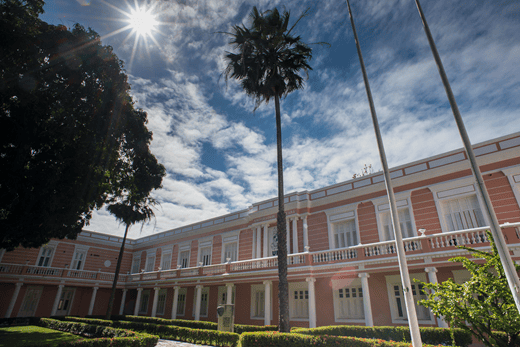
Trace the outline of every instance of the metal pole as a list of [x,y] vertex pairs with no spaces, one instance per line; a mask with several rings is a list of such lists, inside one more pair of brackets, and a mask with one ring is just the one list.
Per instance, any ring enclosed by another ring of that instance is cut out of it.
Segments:
[[415,0],[424,28],[425,32],[444,86],[450,105],[471,166],[472,171],[475,177],[477,183],[477,187],[484,201],[485,209],[491,223],[490,229],[502,263],[509,286],[517,308],[520,313],[520,281],[506,243],[488,193],[485,187],[484,181],[478,165],[467,133],[454,96],[434,41],[425,17],[419,2],[419,0]]
[[404,247],[402,237],[391,179],[385,152],[370,87],[358,39],[350,6],[349,0],[346,0],[357,49],[369,104],[380,156],[390,208],[392,224],[395,236],[395,241],[397,250],[397,254],[406,308],[413,347],[421,347],[422,343],[415,307]]

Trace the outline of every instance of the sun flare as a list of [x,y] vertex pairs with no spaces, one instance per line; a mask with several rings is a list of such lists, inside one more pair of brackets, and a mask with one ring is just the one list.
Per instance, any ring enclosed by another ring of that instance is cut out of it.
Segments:
[[139,7],[131,10],[129,14],[128,24],[131,25],[133,31],[139,36],[145,36],[143,37],[151,36],[155,29],[158,23],[153,12],[151,8],[147,9],[143,7]]

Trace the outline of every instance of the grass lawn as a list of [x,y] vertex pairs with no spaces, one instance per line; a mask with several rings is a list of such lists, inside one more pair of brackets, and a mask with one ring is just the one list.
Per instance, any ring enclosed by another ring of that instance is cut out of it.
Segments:
[[57,347],[58,343],[84,339],[82,337],[67,333],[36,326],[16,326],[14,327],[6,327],[0,328],[0,346],[11,347],[33,346],[50,344]]

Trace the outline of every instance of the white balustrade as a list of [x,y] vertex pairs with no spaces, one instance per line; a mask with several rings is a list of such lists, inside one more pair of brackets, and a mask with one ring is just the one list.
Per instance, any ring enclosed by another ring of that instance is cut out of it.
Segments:
[[460,231],[450,232],[438,234],[430,235],[426,236],[429,238],[431,249],[437,249],[456,246],[471,246],[475,245],[489,242],[486,232],[487,228],[476,228]]
[[22,272],[23,266],[24,265],[12,264],[0,264],[0,273],[8,273],[19,274]]
[[169,278],[176,277],[177,275],[177,271],[175,270],[165,270],[167,271],[162,271],[160,275],[161,278]]
[[231,271],[236,271],[251,270],[269,268],[278,266],[278,261],[277,257],[270,257],[268,258],[264,258],[237,262],[231,263]]
[[221,274],[226,272],[226,265],[219,264],[217,265],[212,265],[203,267],[203,273],[204,275],[208,275]]
[[312,255],[313,263],[329,262],[333,261],[342,260],[352,259],[357,258],[357,252],[358,252],[357,248],[351,247],[347,248],[344,248],[325,251],[311,253]]
[[92,271],[78,270],[70,270],[67,272],[67,276],[69,277],[76,278],[91,279],[95,279],[97,275],[97,272]]
[[147,273],[142,276],[143,281],[144,280],[148,280],[157,279],[158,275],[157,277],[157,272],[150,272],[152,273]]
[[194,276],[198,276],[199,272],[198,268],[185,268],[187,269],[182,269],[180,275],[182,277]]
[[305,255],[303,254],[291,254],[293,255],[288,255],[287,261],[288,265],[303,264],[305,264]]
[[31,266],[27,268],[27,273],[30,274],[36,275],[51,276],[61,276],[62,274],[62,270],[64,270],[59,268],[43,267],[35,266]]

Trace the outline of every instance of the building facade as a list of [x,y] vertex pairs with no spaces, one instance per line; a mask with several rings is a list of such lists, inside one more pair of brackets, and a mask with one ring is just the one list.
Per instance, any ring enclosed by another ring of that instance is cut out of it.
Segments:
[[[383,176],[379,172],[312,191],[297,192],[286,195],[289,298],[291,325],[307,327],[344,324],[377,325],[407,325],[407,318]],[[235,303],[237,324],[278,324],[278,288],[276,220],[277,199],[254,203],[249,209],[126,242],[113,313],[216,321],[216,307],[222,303]],[[489,224],[465,154],[461,149],[391,169],[398,211],[411,278],[427,282],[445,281],[449,278],[461,283],[468,278],[468,271],[447,259],[465,253],[455,245],[490,249],[484,229]],[[84,230],[76,240],[53,240],[39,249],[17,249],[11,252],[0,251],[0,314],[5,317],[105,314],[122,238]],[[514,261],[520,261],[520,132],[475,145],[475,152],[503,232]],[[421,326],[447,326],[444,322],[422,306],[415,305]],[[416,301],[424,297],[421,285],[413,283],[411,288]]]

